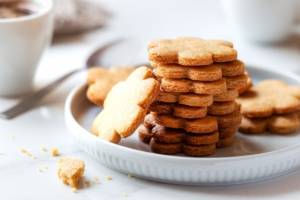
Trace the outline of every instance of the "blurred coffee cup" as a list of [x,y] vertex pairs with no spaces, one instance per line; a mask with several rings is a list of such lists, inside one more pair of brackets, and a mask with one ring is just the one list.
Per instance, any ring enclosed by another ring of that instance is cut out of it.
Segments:
[[50,43],[53,30],[52,0],[0,0],[0,82],[0,96],[14,97],[23,95],[32,91],[33,87],[34,76],[40,59],[44,51]]
[[229,23],[234,30],[243,38],[253,41],[266,43],[279,42],[284,40],[295,30],[296,26],[295,22],[297,6],[297,0],[223,0],[222,4]]

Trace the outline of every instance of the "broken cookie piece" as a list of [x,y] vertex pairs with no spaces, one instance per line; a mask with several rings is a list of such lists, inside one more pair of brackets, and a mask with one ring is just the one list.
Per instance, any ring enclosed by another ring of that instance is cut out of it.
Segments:
[[83,161],[75,158],[70,158],[64,157],[66,158],[61,158],[58,162],[58,177],[62,180],[64,184],[68,185],[75,189],[78,189],[80,184],[79,184],[82,177],[84,173],[85,167],[85,165]]

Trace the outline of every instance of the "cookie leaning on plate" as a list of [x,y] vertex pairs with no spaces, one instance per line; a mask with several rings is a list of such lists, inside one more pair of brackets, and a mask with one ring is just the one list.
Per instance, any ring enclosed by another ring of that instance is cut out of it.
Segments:
[[142,121],[146,114],[151,103],[157,98],[159,91],[160,86],[159,82],[155,79],[153,77],[152,71],[146,67],[140,67],[131,73],[128,78],[124,81],[120,82],[113,87],[108,94],[104,102],[103,110],[98,115],[94,121],[92,127],[92,132],[96,135],[106,140],[114,143],[118,143],[121,139],[130,136]]

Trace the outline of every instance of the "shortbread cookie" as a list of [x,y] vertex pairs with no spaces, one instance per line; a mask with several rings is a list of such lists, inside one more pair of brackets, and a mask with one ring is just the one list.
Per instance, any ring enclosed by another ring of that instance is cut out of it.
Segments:
[[226,102],[215,102],[210,106],[208,108],[208,114],[213,115],[224,115],[229,114],[235,111],[236,107],[238,106],[236,102],[234,101],[228,101]]
[[204,145],[197,146],[184,144],[182,147],[182,150],[185,155],[198,157],[199,156],[208,156],[214,154],[216,150],[216,144],[212,144]]
[[63,182],[63,183],[68,185],[75,189],[78,189],[80,185],[80,180],[84,174],[85,166],[84,162],[81,160],[73,158],[63,157],[65,158],[61,158],[58,162],[58,176]]
[[245,72],[245,67],[243,62],[239,60],[236,60],[236,61],[221,63],[217,63],[217,64],[222,70],[222,75],[226,77],[230,76],[228,77],[243,75]]
[[236,126],[229,127],[221,128],[222,127],[218,128],[219,134],[219,138],[222,139],[230,137],[236,134],[238,129],[238,125]]
[[189,106],[202,107],[206,107],[212,105],[213,101],[213,97],[212,95],[202,94],[184,93],[176,93],[160,92],[159,97],[158,95],[157,101],[161,102],[172,103],[176,103]]
[[243,117],[242,122],[239,128],[240,132],[252,134],[257,134],[267,132],[269,132],[277,134],[290,134],[294,133],[298,130],[300,129],[300,122],[299,113],[289,113],[291,114],[275,115],[270,117],[262,118],[251,118]]
[[189,67],[173,64],[174,65],[169,64],[171,65],[159,65],[155,68],[154,72],[156,76],[161,78],[180,79],[187,79],[201,81],[214,81],[218,80],[222,78],[222,72],[221,68],[214,65],[204,66],[199,67],[195,66],[191,66]]
[[174,129],[165,127],[157,124],[157,125],[154,126],[151,131],[153,135],[154,140],[161,143],[167,143],[165,144],[174,143],[181,143],[184,141],[185,135],[185,131],[181,129]]
[[186,79],[202,81],[213,81],[218,80],[222,78],[222,76],[237,76],[242,75],[246,72],[245,71],[244,63],[238,60],[234,61],[221,63],[214,63],[210,65],[204,66],[186,66],[175,64],[164,64],[152,62],[151,65],[156,68],[155,69],[155,75],[162,78],[181,79],[186,78]]
[[185,144],[192,145],[201,145],[214,144],[218,142],[219,140],[219,133],[216,131],[211,133],[205,134],[198,134],[186,133],[185,136]]
[[165,92],[186,93],[190,92],[198,94],[209,94],[214,95],[224,93],[226,90],[226,83],[225,79],[222,79],[217,81],[207,82],[193,81],[186,79],[172,79],[162,78],[161,81],[161,89]]
[[244,74],[243,75],[228,77],[224,77],[224,78],[226,81],[227,89],[235,89],[239,91],[242,90],[244,90],[244,88],[247,88],[248,84],[248,76]]
[[282,114],[294,112],[300,110],[300,87],[293,86],[289,86],[289,85],[281,81],[277,80],[264,80],[252,88],[240,97],[239,96],[238,101],[241,105],[241,111],[243,115],[250,118],[259,117],[266,117],[270,116],[274,114]]
[[105,99],[107,95],[110,90],[117,82],[125,80],[134,69],[133,67],[120,68],[120,67],[111,68],[107,69],[98,67],[100,68],[93,68],[88,71],[87,80],[87,82],[89,86],[87,92],[87,98],[93,103],[99,106],[102,106]]
[[152,127],[150,128],[145,127],[145,125],[140,125],[137,130],[137,131],[139,134],[139,139],[143,142],[148,144],[153,136],[152,131]]
[[217,144],[217,148],[224,148],[230,146],[232,146],[235,140],[235,136],[234,135],[227,138],[220,139],[218,143]]
[[240,87],[238,91],[239,93],[239,95],[241,95],[251,88],[252,84],[252,80],[250,76],[246,70],[245,74],[247,77],[247,84],[242,87]]
[[239,110],[237,108],[233,113],[226,115],[215,116],[217,117],[218,127],[221,128],[225,128],[237,126],[241,123],[242,117],[242,116]]
[[213,101],[216,102],[223,102],[234,101],[239,95],[239,94],[238,90],[233,89],[229,89],[223,93],[219,94],[213,96]]
[[155,102],[150,106],[149,110],[158,114],[170,114],[174,116],[183,118],[190,119],[202,118],[206,116],[207,114],[207,107],[194,107],[171,103],[165,103]]
[[163,126],[171,128],[181,128],[188,132],[203,134],[213,132],[217,130],[218,126],[217,121],[215,117],[208,116],[203,118],[197,119],[187,119],[175,117],[171,115],[158,115],[154,113],[150,113],[154,116],[156,123],[157,123]]
[[122,137],[123,138],[130,136],[142,121],[147,113],[149,107],[158,96],[160,86],[158,81],[152,78],[153,75],[151,70],[146,67],[140,67],[133,72],[126,80],[127,81],[120,82],[114,86],[107,96],[105,100],[103,109],[99,115],[94,120],[92,129],[93,133],[101,138],[114,143],[118,143]]
[[178,143],[170,144],[160,143],[154,140],[154,138],[152,138],[150,142],[150,147],[153,152],[161,154],[168,154],[166,155],[178,154],[182,152],[182,143]]
[[233,49],[233,45],[231,42],[218,40],[204,40],[199,38],[187,37],[178,37],[180,38],[172,39],[158,40],[150,42],[148,46],[148,52],[149,60],[160,63],[174,63],[182,65],[189,66],[207,65],[211,64],[215,62],[225,62],[232,61],[236,60],[237,56],[237,50]]

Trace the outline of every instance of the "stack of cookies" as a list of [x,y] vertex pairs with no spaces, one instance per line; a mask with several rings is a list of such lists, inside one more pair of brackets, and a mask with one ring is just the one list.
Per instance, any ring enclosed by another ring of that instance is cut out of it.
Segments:
[[244,133],[253,134],[257,134],[267,132],[278,134],[290,134],[295,132],[300,129],[300,87],[295,86],[291,86],[282,81],[276,80],[264,80],[256,85],[240,96],[238,100],[241,105],[241,110],[243,117],[241,125],[239,130]]
[[214,154],[217,147],[223,147],[231,145],[234,140],[234,136],[241,120],[240,109],[235,100],[238,96],[239,92],[245,91],[249,85],[249,80],[248,76],[245,72],[244,65],[241,61],[237,60],[237,53],[231,42],[212,40],[204,40],[197,38],[188,38],[184,37],[171,40],[161,40],[150,42],[148,51],[151,64],[154,68],[154,73],[160,82],[161,86],[159,97],[156,100],[150,107],[151,113],[147,115],[142,126],[140,126],[138,131],[141,140],[146,143],[150,143],[152,151],[164,154],[172,154],[183,153],[189,156],[204,156]]

